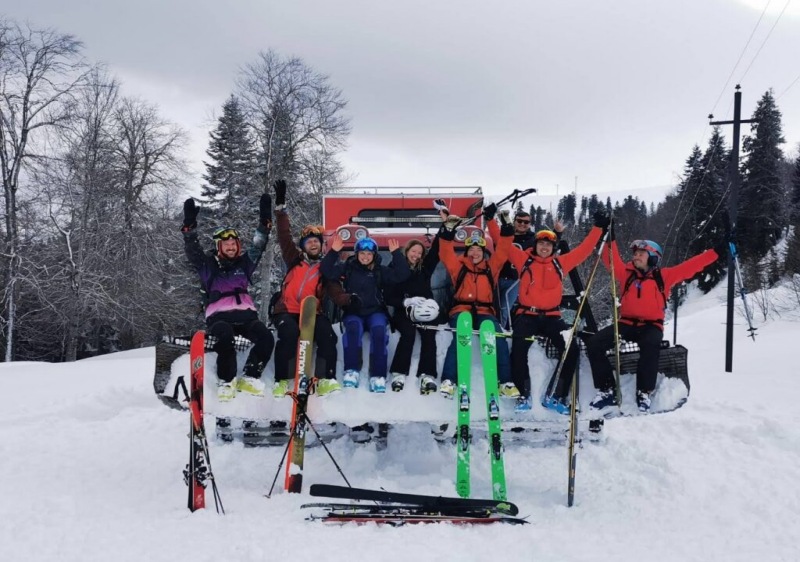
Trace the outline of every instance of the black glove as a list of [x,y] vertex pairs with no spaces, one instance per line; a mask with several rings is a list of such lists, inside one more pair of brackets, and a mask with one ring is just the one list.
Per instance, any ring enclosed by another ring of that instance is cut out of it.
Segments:
[[363,303],[361,299],[358,294],[352,293],[349,296],[349,303],[348,307],[356,311],[360,309]]
[[184,217],[182,230],[187,231],[195,229],[197,226],[197,218],[199,211],[199,207],[196,206],[193,198],[189,198],[184,202],[183,209]]
[[497,211],[497,207],[495,203],[491,203],[483,208],[483,215],[484,219],[488,221],[493,220]]
[[440,228],[437,234],[440,240],[453,241],[455,238],[455,229],[448,229],[444,223]]
[[445,199],[434,199],[433,204],[434,208],[439,212],[444,212],[445,215],[449,215],[449,210],[444,200]]
[[610,223],[610,218],[600,211],[597,211],[593,214],[594,226],[605,230],[609,227]]
[[507,224],[511,225],[512,221],[510,217],[510,211],[507,209],[503,209],[505,210],[500,211],[498,215],[498,216],[501,226]]
[[272,198],[267,192],[261,195],[259,203],[259,219],[261,224],[268,228],[270,228],[272,224]]
[[514,236],[514,227],[512,223],[507,223],[502,224],[500,229],[500,233],[502,237]]
[[713,246],[713,250],[717,253],[720,259],[724,258],[727,256],[729,249],[729,242],[726,240],[724,240]]
[[285,180],[281,179],[274,183],[275,197],[275,205],[276,209],[281,210],[284,205],[285,207],[287,185]]

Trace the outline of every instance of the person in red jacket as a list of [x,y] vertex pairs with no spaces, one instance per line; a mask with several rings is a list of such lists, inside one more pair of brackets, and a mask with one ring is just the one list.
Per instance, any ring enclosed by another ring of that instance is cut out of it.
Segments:
[[[320,264],[323,254],[323,226],[308,225],[301,230],[298,245],[292,239],[289,216],[285,209],[287,184],[283,179],[275,183],[275,205],[278,241],[287,271],[282,283],[282,287],[273,309],[272,314],[278,337],[274,360],[275,366],[275,384],[272,395],[281,399],[292,387],[295,376],[297,347],[300,334],[299,321],[302,300],[307,296],[316,296],[321,303],[325,290],[333,299],[335,290],[333,283],[325,281],[320,272]],[[337,359],[337,338],[329,320],[318,304],[314,335],[314,341],[316,348],[315,375],[317,379],[316,393],[321,397],[341,389],[335,374]]]
[[[611,252],[613,256],[615,280],[620,285],[619,324],[619,337],[638,344],[640,352],[636,376],[638,409],[643,412],[650,411],[651,395],[655,389],[667,298],[673,286],[692,277],[717,260],[724,250],[722,245],[706,251],[675,266],[660,268],[659,263],[663,254],[661,247],[651,240],[636,240],[631,243],[632,261],[623,263],[613,236],[613,224],[611,230]],[[612,367],[606,352],[614,346],[614,327],[610,324],[586,341],[587,353],[597,394],[590,404],[591,409],[601,411],[618,406]],[[609,268],[608,252],[603,253],[603,263]]]
[[[440,245],[439,255],[452,281],[454,288],[454,305],[449,312],[449,325],[455,327],[458,314],[464,310],[472,313],[474,327],[478,327],[483,320],[488,319],[493,321],[496,331],[500,331],[499,312],[496,296],[496,288],[500,271],[507,259],[513,236],[513,227],[507,212],[500,215],[503,226],[501,230],[493,220],[488,221],[490,230],[494,229],[493,238],[496,242],[495,253],[489,257],[485,240],[478,231],[473,232],[473,236],[465,240],[466,251],[463,256],[457,256],[454,247],[455,230],[460,219],[451,215],[444,223],[439,232]],[[498,378],[501,396],[515,398],[520,395],[511,378],[508,344],[505,338],[497,338],[497,350]],[[455,336],[446,353],[443,367],[440,392],[445,398],[452,399],[455,393],[455,381],[457,377],[456,342]]]
[[[517,402],[516,412],[525,412],[531,409],[531,384],[528,361],[528,355],[532,336],[546,336],[558,350],[559,358],[563,357],[566,344],[561,332],[567,328],[562,321],[560,307],[563,290],[563,277],[589,257],[609,223],[609,217],[597,211],[594,216],[594,226],[582,243],[569,252],[556,257],[555,252],[557,233],[547,229],[538,231],[535,236],[535,246],[525,251],[512,246],[509,260],[519,274],[519,290],[518,299],[512,310],[513,328],[511,363],[514,381],[521,394]],[[542,402],[543,406],[562,414],[569,414],[569,407],[567,397],[578,358],[578,345],[573,338],[558,380],[550,391],[546,392]]]

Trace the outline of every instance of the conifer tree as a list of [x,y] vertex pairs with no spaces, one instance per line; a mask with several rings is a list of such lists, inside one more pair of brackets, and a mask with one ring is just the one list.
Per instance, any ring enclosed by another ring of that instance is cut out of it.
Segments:
[[737,226],[737,240],[742,255],[747,258],[757,260],[764,256],[780,237],[783,229],[788,225],[788,197],[781,178],[781,166],[784,159],[780,145],[785,142],[782,132],[781,114],[776,105],[772,90],[768,90],[758,102],[753,118],[756,122],[751,125],[751,134],[743,139],[743,152],[747,156],[742,166],[742,185],[739,204]]
[[209,147],[206,153],[211,160],[205,163],[206,173],[203,177],[206,183],[202,187],[202,195],[214,212],[212,222],[246,229],[252,227],[253,222],[254,205],[260,195],[256,181],[255,149],[238,97],[231,95],[223,105],[223,111],[214,130],[209,133],[210,138]]

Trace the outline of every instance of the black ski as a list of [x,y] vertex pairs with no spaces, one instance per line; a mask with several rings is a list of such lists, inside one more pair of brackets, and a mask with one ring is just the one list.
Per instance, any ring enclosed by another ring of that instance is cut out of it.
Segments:
[[437,510],[444,510],[450,508],[468,508],[488,510],[509,515],[517,515],[519,511],[517,506],[511,502],[486,499],[471,499],[455,497],[434,496],[400,493],[378,490],[373,490],[332,485],[318,484],[312,484],[309,491],[311,496],[404,504],[411,504]]

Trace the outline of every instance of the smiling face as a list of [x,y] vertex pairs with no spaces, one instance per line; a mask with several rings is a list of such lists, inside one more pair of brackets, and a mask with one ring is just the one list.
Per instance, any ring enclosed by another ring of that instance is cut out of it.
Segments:
[[410,246],[406,252],[406,259],[410,265],[415,266],[419,263],[422,258],[424,252],[422,244],[414,244]]
[[219,241],[219,250],[222,256],[228,259],[233,259],[238,256],[239,250],[239,245],[238,240],[232,238],[228,239]]
[[483,248],[476,244],[472,244],[474,245],[469,246],[466,252],[467,257],[475,264],[480,263],[484,258],[484,252]]
[[315,259],[321,254],[322,246],[320,240],[315,236],[309,236],[305,242],[303,248],[304,251],[310,258]]
[[514,235],[521,235],[525,234],[530,231],[530,223],[531,221],[530,216],[521,216],[517,215],[514,220]]
[[546,258],[553,254],[554,248],[554,244],[547,240],[538,240],[536,243],[536,253],[539,257]]
[[367,266],[374,262],[375,256],[373,252],[365,250],[357,252],[357,258],[360,264]]

